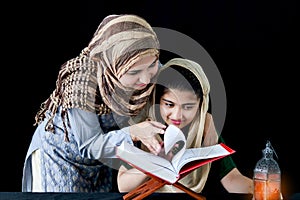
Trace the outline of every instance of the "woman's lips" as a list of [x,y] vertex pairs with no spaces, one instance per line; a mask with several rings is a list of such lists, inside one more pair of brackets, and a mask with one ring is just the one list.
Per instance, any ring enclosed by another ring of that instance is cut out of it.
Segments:
[[148,85],[146,84],[137,84],[138,88],[143,89]]

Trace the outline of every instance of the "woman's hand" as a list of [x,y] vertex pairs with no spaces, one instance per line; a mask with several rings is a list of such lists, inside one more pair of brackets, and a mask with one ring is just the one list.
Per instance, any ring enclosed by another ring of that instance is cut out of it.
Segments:
[[163,124],[159,122],[153,121],[145,121],[140,123],[130,126],[130,134],[133,141],[140,141],[148,148],[150,152],[156,155],[161,151],[161,145],[156,136],[154,135],[160,134],[164,134],[166,126],[166,125]]

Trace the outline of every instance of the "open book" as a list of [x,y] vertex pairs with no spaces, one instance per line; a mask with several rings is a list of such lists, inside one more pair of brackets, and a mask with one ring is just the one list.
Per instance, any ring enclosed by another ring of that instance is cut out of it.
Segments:
[[[172,184],[178,181],[182,176],[195,169],[208,163],[218,159],[222,158],[231,154],[235,152],[234,150],[222,143],[211,146],[198,148],[192,148],[186,149],[186,139],[183,133],[180,129],[173,125],[169,125],[165,132],[164,137],[164,155],[155,155],[149,152],[144,151],[128,143],[124,142],[119,146],[116,147],[116,156],[122,160],[128,163],[146,174],[149,174],[156,177],[168,182],[168,183]],[[171,156],[167,155],[174,154]]]

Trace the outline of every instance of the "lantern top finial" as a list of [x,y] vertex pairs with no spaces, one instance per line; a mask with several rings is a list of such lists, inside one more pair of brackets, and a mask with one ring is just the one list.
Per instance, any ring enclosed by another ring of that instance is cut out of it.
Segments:
[[277,162],[274,160],[273,155],[273,151],[277,158],[277,155],[274,150],[272,146],[270,141],[269,140],[266,143],[266,145],[265,149],[262,150],[262,154],[263,154],[262,158],[258,161],[254,170],[254,172],[262,172],[268,174],[279,173],[280,175],[280,169]]

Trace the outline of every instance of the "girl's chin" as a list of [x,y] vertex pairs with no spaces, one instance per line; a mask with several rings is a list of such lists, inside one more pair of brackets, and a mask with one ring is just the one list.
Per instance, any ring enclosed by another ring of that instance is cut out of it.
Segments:
[[171,124],[177,127],[177,128],[181,128],[180,124],[176,124],[170,123]]
[[181,124],[177,124],[169,123],[175,126],[180,129],[182,129],[188,126],[186,125]]

